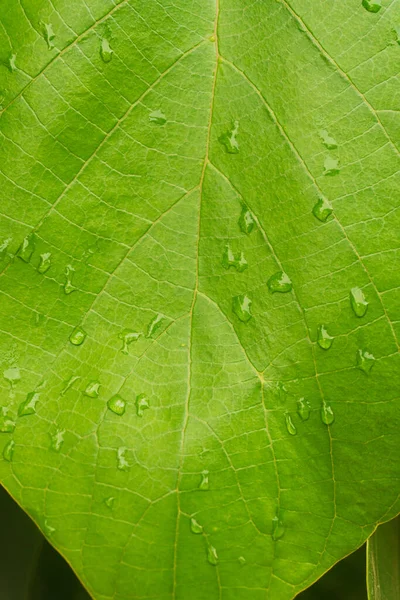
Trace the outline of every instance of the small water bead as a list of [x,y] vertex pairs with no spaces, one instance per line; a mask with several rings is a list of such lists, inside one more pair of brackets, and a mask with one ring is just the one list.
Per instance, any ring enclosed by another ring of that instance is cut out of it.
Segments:
[[191,532],[195,534],[199,534],[203,533],[203,527],[199,524],[195,518],[191,518],[190,521],[190,526]]
[[138,340],[141,335],[141,333],[134,332],[129,330],[125,330],[120,333],[118,337],[122,340],[122,347],[120,350],[122,353],[128,355],[129,351],[128,346],[133,342]]
[[363,292],[359,287],[353,287],[350,292],[350,300],[353,311],[357,317],[361,318],[366,314],[368,306],[368,301],[367,301]]
[[129,463],[126,456],[127,450],[128,449],[124,447],[120,447],[117,451],[117,468],[122,471],[128,471],[130,467]]
[[113,497],[109,497],[104,500],[105,505],[109,508],[112,508],[114,504],[115,498]]
[[64,293],[68,295],[77,290],[77,289],[72,283],[73,274],[75,273],[75,269],[70,265],[67,265],[65,269],[65,273],[66,281],[64,285]]
[[145,394],[141,394],[139,395],[138,395],[135,402],[137,415],[140,417],[142,417],[144,413],[144,411],[150,408],[149,402]]
[[381,0],[362,0],[362,5],[368,12],[377,13],[382,7],[382,5]]
[[400,46],[400,26],[398,26],[394,28],[394,32],[396,37],[397,44],[399,44]]
[[117,394],[108,400],[107,405],[110,410],[114,413],[120,416],[121,416],[125,413],[126,407],[126,403],[124,399],[120,396]]
[[160,126],[165,124],[167,120],[167,119],[164,113],[160,110],[153,110],[149,115],[149,120],[150,122]]
[[74,329],[69,338],[70,341],[73,345],[78,346],[82,345],[86,338],[87,334],[81,327],[78,327]]
[[17,256],[22,260],[27,263],[29,263],[33,253],[35,249],[35,238],[34,234],[31,234],[25,238],[22,243],[17,252]]
[[323,324],[319,324],[321,325],[318,325],[317,334],[317,340],[318,344],[322,349],[327,350],[331,348],[334,338],[334,337],[330,335]]
[[243,556],[239,556],[238,559],[239,564],[242,566],[244,566],[246,564],[246,560]]
[[374,365],[376,359],[372,354],[365,350],[359,349],[356,356],[356,366],[368,375]]
[[297,402],[297,412],[301,419],[304,421],[308,420],[310,416],[311,408],[310,403],[304,398],[300,398]]
[[49,524],[48,520],[45,520],[43,524],[43,531],[44,533],[47,537],[51,537],[56,531],[56,529],[52,526]]
[[199,487],[200,490],[205,491],[209,490],[209,471],[207,470],[203,470],[201,474],[201,480],[198,487]]
[[48,24],[44,23],[42,25],[43,34],[49,50],[51,50],[54,48],[54,44],[52,43],[55,37],[55,34],[53,29],[52,24]]
[[33,415],[36,411],[36,405],[40,398],[40,395],[37,391],[28,393],[25,401],[21,403],[18,409],[18,417]]
[[222,260],[222,265],[227,269],[233,267],[239,272],[243,272],[248,266],[247,262],[242,251],[235,256],[229,244],[226,245]]
[[332,176],[337,175],[340,171],[339,163],[338,159],[329,156],[325,158],[324,165],[324,170],[323,174],[326,176]]
[[218,565],[218,555],[216,549],[210,543],[207,548],[207,559],[210,564],[214,566]]
[[0,411],[0,432],[3,433],[13,433],[15,428],[15,423],[9,416],[9,412],[7,408],[6,407],[2,407]]
[[6,258],[7,254],[8,247],[12,240],[13,239],[9,238],[5,240],[0,244],[0,261],[2,261]]
[[65,430],[58,429],[55,433],[50,436],[51,438],[51,449],[58,453],[61,449],[63,445],[64,441]]
[[85,395],[91,398],[98,398],[99,396],[100,382],[96,381],[91,381],[87,386],[84,392]]
[[326,130],[320,130],[319,135],[325,147],[331,150],[337,148],[337,143],[335,139],[331,136],[329,134]]
[[103,62],[108,63],[112,60],[113,53],[114,53],[111,47],[110,46],[109,41],[105,38],[104,37],[101,41],[100,48],[100,55]]
[[286,293],[292,291],[292,283],[290,279],[287,274],[282,271],[279,271],[270,277],[267,283],[267,285],[271,293],[279,292],[280,293]]
[[11,53],[8,58],[8,62],[7,67],[11,73],[15,72],[17,68],[16,65],[16,54]]
[[326,222],[328,218],[333,212],[333,207],[326,198],[322,197],[317,201],[312,210],[313,214],[318,220],[322,222]]
[[49,269],[51,265],[51,253],[47,252],[40,255],[40,262],[38,268],[38,272],[42,274],[45,274]]
[[233,311],[240,321],[245,323],[249,321],[252,317],[251,310],[252,300],[246,295],[240,295],[233,298],[232,303],[232,307]]
[[61,392],[61,396],[65,395],[65,394],[74,384],[74,383],[80,379],[80,376],[74,376],[74,375],[70,377],[68,381],[66,381],[64,387]]
[[320,413],[322,422],[326,425],[330,425],[334,422],[335,418],[332,407],[327,403],[323,400]]
[[151,338],[161,327],[164,321],[164,317],[160,314],[157,314],[151,321],[149,324],[146,335],[146,338]]
[[249,235],[254,228],[255,224],[255,220],[253,215],[246,205],[243,204],[241,212],[238,223],[241,231],[247,235]]
[[284,536],[285,531],[285,527],[282,520],[277,516],[275,516],[272,520],[272,538],[275,542],[276,541],[280,539]]
[[237,140],[237,136],[239,131],[239,122],[235,121],[229,130],[221,135],[218,139],[220,143],[224,146],[226,152],[230,154],[239,154],[239,145]]
[[10,440],[5,446],[3,450],[3,457],[5,461],[11,462],[13,458],[15,446],[15,444],[14,440]]
[[290,414],[286,412],[285,417],[286,427],[289,434],[293,436],[297,434],[297,430],[293,422]]

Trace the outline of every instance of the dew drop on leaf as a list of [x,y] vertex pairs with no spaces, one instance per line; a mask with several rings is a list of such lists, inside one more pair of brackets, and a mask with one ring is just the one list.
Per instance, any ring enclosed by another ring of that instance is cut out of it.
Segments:
[[147,332],[146,334],[146,338],[151,338],[161,327],[163,323],[164,319],[162,315],[161,314],[157,314],[151,321],[148,326]]
[[226,152],[230,154],[239,154],[239,145],[237,140],[237,136],[239,131],[239,122],[235,121],[232,125],[230,129],[224,133],[218,138],[220,143],[224,146]]
[[195,518],[191,518],[190,521],[190,528],[193,534],[201,534],[203,531],[203,527],[199,524]]
[[304,421],[308,420],[310,416],[311,408],[310,403],[304,398],[300,398],[297,402],[297,412],[301,419]]
[[285,532],[285,528],[282,520],[277,516],[275,516],[272,520],[272,538],[275,542],[283,537]]
[[210,543],[207,548],[207,559],[210,564],[214,566],[218,565],[218,555],[216,549]]
[[312,209],[313,214],[316,218],[322,222],[326,222],[328,218],[332,213],[333,209],[331,205],[327,199],[323,197],[320,197]]
[[240,230],[248,236],[254,228],[255,224],[255,220],[251,212],[246,205],[243,204],[240,216],[238,221]]
[[120,416],[121,416],[125,413],[126,407],[126,403],[124,399],[119,395],[117,394],[108,400],[107,405],[110,410],[114,413]]
[[6,258],[7,254],[8,247],[12,240],[11,238],[6,238],[0,245],[0,261],[2,261]]
[[85,395],[91,398],[98,398],[99,396],[100,382],[96,381],[92,381],[90,382],[89,382],[84,392]]
[[82,345],[85,340],[87,335],[85,331],[80,327],[78,327],[74,329],[69,338],[70,342],[74,345],[77,346]]
[[51,50],[54,48],[54,44],[52,43],[55,38],[55,34],[53,29],[52,24],[43,23],[42,25],[43,35],[46,42],[49,50]]
[[9,368],[5,370],[4,369],[3,376],[10,384],[12,388],[19,380],[20,382],[21,376],[20,370],[18,367],[14,366]]
[[27,394],[26,400],[22,402],[19,406],[18,411],[18,417],[33,415],[36,411],[36,405],[41,395],[37,392],[31,392]]
[[323,174],[326,176],[333,176],[338,174],[340,170],[339,163],[338,159],[329,156],[325,158],[324,165],[324,170]]
[[136,404],[136,411],[138,416],[141,417],[143,416],[145,410],[149,409],[150,407],[148,400],[145,394],[141,394],[137,396],[135,404]]
[[121,447],[117,449],[117,466],[118,470],[125,471],[125,472],[129,470],[130,466],[129,464],[126,456],[127,450],[125,447]]
[[15,72],[17,68],[16,65],[16,54],[11,53],[8,58],[7,68],[11,73]]
[[382,7],[381,0],[362,0],[362,5],[368,12],[377,13]]
[[74,383],[80,379],[80,376],[74,375],[73,375],[66,381],[63,388],[61,392],[61,396],[65,395],[65,394],[69,389],[73,387]]
[[286,427],[289,434],[294,436],[295,435],[297,434],[297,430],[289,413],[286,413],[285,416]]
[[239,564],[242,566],[244,566],[246,564],[246,560],[243,556],[239,556],[238,559]]
[[251,309],[252,300],[246,295],[240,295],[233,298],[232,303],[232,307],[233,311],[240,321],[246,323],[252,318]]
[[44,533],[47,537],[51,537],[56,531],[56,529],[49,524],[48,520],[45,520],[43,524],[43,531]]
[[123,340],[122,341],[122,346],[120,350],[122,353],[128,355],[129,351],[128,346],[133,342],[138,340],[142,333],[138,333],[133,331],[127,330],[123,330],[119,335],[119,339]]
[[65,294],[69,295],[77,289],[72,283],[73,274],[75,273],[75,269],[70,265],[67,265],[65,270],[65,274],[66,280],[64,286],[64,290]]
[[372,368],[375,362],[375,358],[372,354],[367,351],[359,349],[356,356],[356,364],[358,368],[368,375]]
[[318,133],[325,147],[331,150],[337,148],[337,143],[335,139],[331,136],[329,134],[326,130],[322,130]]
[[6,407],[2,407],[0,411],[0,432],[3,433],[13,433],[13,432],[15,428],[15,422],[9,417],[9,413],[7,408]]
[[267,283],[269,289],[271,293],[279,292],[284,293],[290,292],[292,289],[292,283],[290,279],[287,274],[282,271],[279,271],[270,277]]
[[14,440],[10,440],[5,446],[3,450],[3,457],[5,461],[11,462],[13,459],[15,444]]
[[34,234],[31,234],[25,238],[22,243],[17,252],[17,256],[22,260],[27,263],[29,263],[33,253],[35,249],[35,238]]
[[322,349],[327,350],[331,348],[334,338],[328,332],[323,324],[319,324],[321,325],[318,325],[317,334],[317,340],[318,344]]
[[110,46],[109,41],[105,38],[104,37],[101,41],[100,46],[100,55],[103,62],[108,63],[112,60],[113,53],[114,53],[111,47]]
[[167,120],[165,114],[160,110],[153,110],[149,115],[149,120],[150,122],[160,126],[165,124]]
[[56,452],[60,452],[64,442],[64,438],[65,430],[58,429],[55,433],[50,436],[51,438],[51,449],[55,451]]
[[209,471],[207,470],[203,470],[201,474],[201,480],[199,484],[199,489],[205,491],[207,491],[209,488]]
[[104,501],[105,505],[109,508],[111,508],[113,507],[115,498],[111,496],[111,497],[106,498]]
[[222,260],[222,265],[227,269],[233,267],[239,272],[243,272],[248,266],[247,262],[242,251],[235,256],[229,244],[226,245]]
[[334,413],[332,408],[327,402],[323,401],[321,406],[321,410],[320,413],[322,422],[327,425],[331,425],[334,422],[335,418]]
[[47,252],[40,255],[40,260],[38,268],[38,272],[42,274],[45,274],[49,269],[51,265],[51,253]]
[[355,315],[360,318],[364,316],[367,313],[368,303],[361,288],[355,287],[350,290],[350,298],[351,306]]

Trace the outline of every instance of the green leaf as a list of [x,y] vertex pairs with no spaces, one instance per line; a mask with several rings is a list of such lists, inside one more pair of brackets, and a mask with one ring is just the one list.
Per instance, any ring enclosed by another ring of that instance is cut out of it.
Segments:
[[390,521],[379,526],[367,542],[367,574],[368,596],[369,600],[390,600],[400,596],[400,518],[398,517]]
[[[399,512],[398,459],[399,321],[398,219],[399,185],[398,42],[400,3],[348,0],[336,4],[313,0],[203,0],[72,0],[8,2],[3,11],[0,43],[2,106],[0,257],[1,460],[0,480],[70,563],[95,600],[143,598],[289,600],[366,540],[377,523]],[[331,343],[319,345],[322,330]],[[192,532],[193,518],[202,533]]]

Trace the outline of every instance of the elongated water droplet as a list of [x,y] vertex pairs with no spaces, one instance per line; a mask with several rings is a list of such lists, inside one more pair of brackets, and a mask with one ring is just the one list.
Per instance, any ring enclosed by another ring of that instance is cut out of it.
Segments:
[[239,122],[235,121],[232,125],[230,129],[224,133],[218,138],[220,143],[224,146],[226,152],[230,154],[235,154],[239,153],[239,145],[237,140],[237,136],[239,131]]
[[248,266],[247,262],[242,251],[235,256],[229,244],[227,244],[223,255],[222,262],[223,266],[227,269],[233,267],[239,272],[243,272]]
[[77,289],[72,283],[73,274],[75,273],[75,269],[70,265],[67,265],[65,269],[65,273],[66,281],[64,285],[64,293],[68,295],[77,290]]
[[334,339],[328,332],[323,324],[319,324],[321,325],[318,325],[317,336],[317,340],[318,344],[322,349],[327,350],[331,347]]
[[190,520],[190,528],[193,534],[199,534],[203,533],[203,527],[198,523],[196,519],[192,517]]
[[372,354],[365,350],[359,349],[356,356],[356,366],[368,375],[372,368],[375,362],[375,358]]
[[322,402],[321,411],[321,419],[323,423],[327,425],[331,425],[334,422],[335,418],[334,413],[332,408],[329,404],[324,401]]
[[317,201],[312,210],[315,217],[322,222],[326,222],[328,218],[333,212],[333,207],[326,198],[322,197]]
[[285,417],[286,427],[289,434],[294,436],[295,435],[297,434],[297,430],[293,422],[290,414],[286,412]]
[[80,376],[74,375],[73,375],[66,381],[63,388],[61,392],[61,396],[65,395],[68,390],[74,385],[74,383],[80,379]]
[[207,548],[207,559],[210,564],[214,566],[218,565],[218,555],[216,549],[210,543]]
[[32,255],[35,249],[35,235],[30,233],[23,241],[17,252],[17,256],[22,260],[27,263],[29,263]]
[[3,450],[3,457],[6,461],[11,462],[13,458],[15,446],[15,444],[14,440],[10,440],[5,446]]
[[400,25],[394,28],[394,32],[396,37],[397,44],[399,44],[400,46]]
[[292,291],[292,283],[290,279],[287,274],[282,271],[279,271],[270,277],[267,283],[267,285],[271,293],[279,292],[280,293],[286,293]]
[[91,381],[87,386],[84,392],[85,395],[91,398],[98,398],[99,396],[100,382],[96,381]]
[[368,302],[365,297],[363,291],[357,287],[353,287],[350,292],[350,300],[353,311],[357,317],[361,318],[366,314],[368,306]]
[[122,397],[117,394],[108,400],[107,405],[110,410],[116,414],[120,416],[121,416],[125,413],[126,407],[126,403],[125,401]]
[[362,6],[368,11],[373,13],[377,13],[382,7],[381,0],[362,0]]
[[122,341],[122,347],[120,350],[122,353],[128,355],[129,351],[128,346],[133,342],[138,340],[141,335],[141,333],[137,333],[129,330],[123,330],[119,335],[119,339],[123,340]]
[[36,405],[41,395],[37,392],[28,393],[25,401],[21,403],[18,409],[18,416],[22,417],[23,416],[28,416],[34,414],[36,411]]
[[61,449],[63,445],[64,441],[65,430],[58,429],[55,433],[50,436],[51,438],[51,449],[55,451],[56,452],[60,452]]
[[115,498],[113,497],[109,497],[104,500],[105,505],[109,508],[111,508],[113,507]]
[[38,272],[42,274],[46,273],[49,269],[51,265],[51,253],[47,252],[40,255],[40,262],[38,268]]
[[324,162],[324,170],[323,174],[326,176],[333,176],[338,174],[340,170],[339,163],[338,159],[334,158],[330,156],[327,156]]
[[163,323],[164,319],[164,318],[161,314],[157,314],[151,321],[149,324],[146,335],[146,338],[151,338],[161,327]]
[[15,72],[17,68],[16,65],[16,54],[11,53],[8,58],[7,68],[11,73]]
[[241,321],[246,323],[252,318],[251,309],[252,302],[250,298],[246,295],[241,295],[233,298],[232,303],[232,307],[235,314]]
[[254,228],[255,224],[255,220],[251,212],[246,205],[243,204],[240,216],[238,221],[240,230],[248,236]]
[[6,258],[7,254],[8,247],[12,240],[12,238],[6,238],[0,245],[0,261],[2,261]]
[[141,394],[137,396],[135,404],[136,404],[136,410],[138,417],[142,417],[145,410],[149,409],[150,407],[148,400],[145,394]]
[[337,143],[335,139],[331,136],[329,134],[326,130],[320,130],[319,135],[325,147],[331,150],[337,148]]
[[119,447],[117,451],[117,468],[122,471],[128,471],[130,467],[126,454],[127,452],[127,448],[123,447]]
[[160,110],[153,110],[149,115],[149,121],[157,125],[163,125],[165,124],[167,120],[165,114]]
[[105,38],[104,37],[101,41],[100,48],[100,55],[103,62],[108,63],[112,60],[113,53],[114,53],[111,47],[110,46],[109,41]]
[[54,48],[54,44],[52,43],[55,37],[55,35],[52,24],[48,24],[44,23],[42,25],[43,34],[49,50],[51,50]]
[[50,525],[48,520],[45,520],[43,524],[43,531],[45,535],[45,536],[50,537],[56,532],[56,529],[54,527]]
[[238,559],[239,564],[242,566],[244,566],[246,564],[246,560],[243,556],[239,556]]
[[10,418],[8,409],[6,407],[2,407],[0,411],[0,432],[3,433],[13,433],[15,428],[15,422]]
[[203,470],[201,474],[201,480],[199,484],[199,489],[205,491],[209,489],[209,471],[207,470]]
[[310,416],[311,407],[309,402],[304,398],[300,398],[297,402],[297,412],[301,419],[304,421],[308,420]]
[[87,335],[85,331],[80,327],[78,327],[74,329],[69,338],[70,342],[74,345],[77,346],[82,345],[85,340]]
[[272,538],[275,542],[276,541],[280,539],[284,536],[285,531],[285,527],[283,521],[277,516],[275,516],[272,520]]

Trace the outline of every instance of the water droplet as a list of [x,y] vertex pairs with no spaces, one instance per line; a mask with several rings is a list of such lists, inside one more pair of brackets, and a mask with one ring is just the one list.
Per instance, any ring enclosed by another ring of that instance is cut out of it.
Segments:
[[44,324],[46,320],[46,318],[44,314],[36,312],[34,315],[34,320],[33,322],[34,326],[38,327]]
[[248,266],[247,262],[242,251],[235,256],[229,244],[226,245],[222,260],[222,264],[227,270],[232,266],[239,272],[243,272]]
[[326,222],[328,218],[333,212],[333,207],[326,198],[322,197],[317,201],[312,210],[315,217],[322,222]]
[[113,497],[109,497],[104,500],[105,505],[109,508],[111,508],[113,507],[115,498]]
[[324,162],[324,173],[322,173],[326,176],[333,176],[338,174],[340,170],[339,163],[338,159],[334,158],[330,156],[327,156]]
[[297,430],[293,422],[290,414],[286,412],[285,417],[286,427],[289,434],[294,436],[295,435],[297,434]]
[[201,480],[199,484],[199,489],[205,491],[209,489],[209,471],[207,470],[203,470],[201,474]]
[[0,411],[0,432],[3,433],[13,433],[13,432],[15,428],[15,423],[8,415],[8,409],[4,407],[2,407]]
[[55,34],[53,30],[52,24],[48,24],[44,23],[42,25],[43,34],[49,50],[51,50],[54,48],[54,44],[52,43],[55,37]]
[[5,461],[11,462],[13,458],[15,446],[15,444],[14,440],[10,440],[5,446],[3,450],[3,457]]
[[81,327],[78,327],[74,329],[69,338],[70,342],[74,345],[77,346],[82,345],[86,338],[87,334]]
[[87,386],[84,392],[85,395],[91,398],[98,398],[99,396],[100,382],[96,381],[91,381]]
[[66,381],[64,387],[61,392],[61,396],[65,395],[66,392],[71,388],[72,388],[73,384],[80,379],[80,376],[75,375],[74,377],[74,375],[70,377],[68,381]]
[[128,355],[129,351],[128,346],[133,342],[138,340],[138,339],[141,335],[141,333],[137,333],[129,330],[123,330],[119,335],[119,339],[121,339],[123,344],[121,349],[120,351],[124,354]]
[[101,41],[100,48],[100,55],[103,62],[108,63],[112,60],[113,53],[114,53],[111,47],[110,46],[109,41],[105,38],[104,37]]
[[137,396],[135,404],[136,404],[136,408],[137,414],[138,416],[142,417],[145,410],[150,408],[150,406],[147,398],[145,394],[141,394]]
[[282,293],[290,292],[292,289],[292,283],[290,279],[287,274],[282,271],[279,271],[270,277],[267,283],[269,289],[271,293],[279,292]]
[[66,281],[64,285],[64,293],[68,295],[77,290],[77,289],[72,283],[73,274],[75,273],[75,269],[70,265],[67,265],[65,269],[65,273]]
[[15,72],[17,68],[16,65],[16,54],[13,54],[11,53],[8,58],[7,68],[8,68],[11,73]]
[[25,401],[21,403],[18,409],[18,417],[33,415],[36,411],[36,405],[41,395],[37,392],[28,393]]
[[9,238],[5,240],[0,245],[0,261],[2,261],[6,258],[7,254],[8,247],[12,240],[13,239]]
[[56,531],[56,529],[49,524],[48,520],[45,520],[43,524],[43,531],[44,533],[47,537],[51,537]]
[[321,419],[323,423],[327,425],[331,425],[334,422],[335,418],[333,411],[333,410],[330,405],[324,401],[322,402],[321,411]]
[[49,269],[51,265],[51,253],[47,252],[40,255],[40,262],[38,268],[38,272],[42,274],[46,273]]
[[244,566],[246,564],[246,560],[243,556],[239,556],[238,559],[239,564],[242,566]]
[[394,28],[394,32],[396,37],[397,44],[399,44],[400,46],[400,26],[398,26]]
[[253,215],[246,205],[243,204],[240,216],[238,221],[240,230],[248,236],[254,228],[255,224],[255,220]]
[[311,407],[309,402],[303,398],[300,398],[297,402],[297,412],[301,419],[304,421],[308,420],[310,416]]
[[218,565],[218,557],[216,549],[210,543],[207,548],[207,559],[210,564],[214,566]]
[[276,541],[280,539],[284,536],[285,531],[285,527],[282,520],[277,516],[275,516],[272,520],[272,538],[275,542]]
[[163,125],[165,124],[167,120],[165,114],[160,110],[153,110],[149,115],[149,121],[152,123],[159,125]]
[[25,262],[29,263],[32,255],[35,249],[35,234],[31,234],[25,238],[22,243],[17,252],[17,256]]
[[65,430],[63,430],[57,429],[55,433],[50,435],[51,439],[51,449],[55,451],[56,452],[60,452],[64,442],[64,438]]
[[324,325],[320,324],[319,326],[318,324],[317,335],[317,340],[318,344],[322,349],[327,350],[332,346],[333,340],[334,338],[327,331]]
[[164,318],[161,314],[157,314],[151,321],[148,326],[147,332],[146,334],[146,338],[149,338],[153,336],[161,327],[163,323],[164,319]]
[[108,400],[107,405],[110,410],[114,413],[120,416],[121,416],[125,413],[126,407],[126,403],[124,399],[120,396],[117,394]]
[[359,349],[356,356],[356,363],[357,367],[363,371],[368,375],[372,368],[375,362],[375,358],[372,354],[365,350]]
[[239,153],[239,145],[237,139],[236,139],[238,134],[239,128],[239,122],[235,121],[232,125],[230,129],[224,133],[218,138],[220,143],[224,146],[227,153],[231,154],[235,154]]
[[191,518],[190,521],[190,528],[193,534],[199,534],[203,533],[203,527],[199,524],[195,518]]
[[362,0],[362,6],[368,11],[373,13],[377,13],[382,7],[381,0]]
[[360,318],[366,314],[368,306],[368,302],[365,297],[363,291],[357,287],[353,287],[350,292],[350,296],[351,306],[356,316]]
[[124,447],[120,447],[117,451],[117,468],[122,471],[128,471],[130,467],[126,456],[127,450],[128,449]]
[[252,300],[246,295],[241,295],[233,298],[232,305],[233,311],[238,318],[243,322],[248,322],[252,317],[251,310]]
[[329,134],[326,130],[320,130],[319,135],[325,147],[331,150],[337,148],[337,143],[335,139],[331,136]]
[[9,382],[11,386],[15,385],[21,378],[20,370],[18,367],[14,366],[7,369],[3,372],[3,377]]

